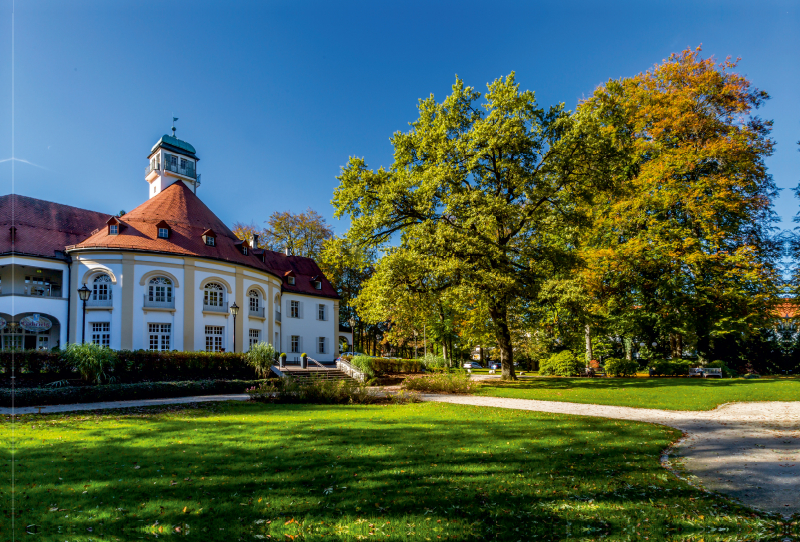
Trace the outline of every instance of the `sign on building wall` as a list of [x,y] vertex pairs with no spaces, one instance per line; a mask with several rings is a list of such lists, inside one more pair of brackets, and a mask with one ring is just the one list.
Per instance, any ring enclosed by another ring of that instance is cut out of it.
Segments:
[[52,323],[49,319],[39,314],[33,314],[33,315],[22,318],[19,323],[20,327],[28,331],[35,332],[42,332],[51,329]]

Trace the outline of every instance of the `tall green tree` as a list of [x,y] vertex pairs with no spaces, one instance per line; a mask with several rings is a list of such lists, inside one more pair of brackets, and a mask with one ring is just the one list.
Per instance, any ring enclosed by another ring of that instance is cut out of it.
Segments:
[[614,179],[612,197],[597,200],[591,210],[593,221],[589,243],[593,250],[587,260],[593,270],[588,283],[608,301],[609,314],[626,328],[643,328],[663,344],[668,341],[673,355],[680,355],[684,337],[694,336],[696,352],[702,357],[709,357],[714,339],[757,328],[770,317],[780,282],[776,267],[777,247],[770,234],[774,221],[772,202],[776,189],[765,163],[775,144],[769,137],[772,123],[755,116],[755,111],[769,96],[734,71],[737,63],[728,59],[720,63],[701,57],[699,49],[676,54],[647,72],[634,77],[607,82],[579,107],[580,112],[595,116],[602,125],[606,137],[627,154],[623,174]]
[[254,233],[259,236],[258,248],[263,248],[274,251],[285,252],[290,255],[302,256],[317,259],[321,255],[325,242],[333,238],[333,230],[327,223],[322,215],[309,208],[301,213],[284,212],[274,211],[265,223],[265,227],[261,228],[254,223],[248,224],[238,222],[234,224],[233,233],[241,239],[251,241]]
[[351,157],[341,173],[333,201],[337,217],[349,215],[352,223],[346,237],[354,244],[375,247],[393,246],[404,257],[380,260],[378,266],[424,259],[434,267],[435,289],[442,291],[466,287],[480,297],[479,303],[486,305],[498,346],[503,355],[503,379],[515,379],[509,309],[519,299],[535,300],[544,279],[572,265],[570,243],[563,238],[576,214],[576,199],[590,192],[588,181],[602,177],[603,140],[592,137],[593,133],[559,105],[544,109],[537,106],[533,92],[520,90],[513,73],[490,84],[482,102],[480,93],[457,79],[451,94],[440,104],[432,96],[419,102],[419,116],[408,133],[396,132],[391,139],[395,152],[392,167],[370,170],[363,158]]

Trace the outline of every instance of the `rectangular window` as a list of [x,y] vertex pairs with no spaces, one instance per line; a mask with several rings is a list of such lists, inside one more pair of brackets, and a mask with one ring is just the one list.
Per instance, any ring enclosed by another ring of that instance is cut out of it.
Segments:
[[224,329],[222,326],[205,326],[206,352],[220,352],[224,350],[222,345]]
[[211,236],[206,236],[206,239],[205,244],[208,246],[215,246],[215,238]]
[[294,353],[299,353],[299,349],[300,337],[292,334],[291,339],[291,352]]
[[295,277],[290,276],[286,278],[289,285],[294,285],[295,283]]
[[158,228],[158,237],[161,238],[168,238],[169,236],[169,229],[167,228]]
[[252,346],[260,342],[260,330],[256,329],[250,329],[249,332],[249,344],[252,349]]
[[295,318],[299,318],[299,302],[297,301],[291,301],[290,304],[290,317]]
[[150,323],[148,326],[149,349],[153,351],[169,351],[171,348],[171,324],[158,324]]
[[110,347],[110,323],[105,322],[101,323],[92,323],[92,337],[91,341],[96,344],[107,347]]
[[322,321],[326,320],[325,313],[325,305],[323,304],[319,304],[318,307],[318,320]]
[[117,235],[118,233],[118,225],[110,225],[109,228],[109,234],[112,235]]
[[168,154],[166,155],[167,161],[167,165],[172,166],[172,168],[177,168],[178,162],[177,156]]
[[315,289],[321,290],[321,282],[319,281],[315,281],[314,284]]
[[325,337],[319,337],[318,340],[318,353],[324,354],[325,352],[326,342]]
[[39,335],[37,338],[37,349],[42,350],[48,350],[49,348],[49,337],[46,335]]

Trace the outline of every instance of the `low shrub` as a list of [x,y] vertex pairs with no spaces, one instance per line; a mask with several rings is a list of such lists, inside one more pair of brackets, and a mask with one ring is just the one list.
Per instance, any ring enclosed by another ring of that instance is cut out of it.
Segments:
[[435,371],[443,371],[449,368],[447,361],[444,357],[435,355],[431,353],[428,353],[419,360],[426,370]]
[[[244,393],[247,388],[258,384],[262,381],[246,380],[204,380],[200,381],[168,382],[158,382],[127,384],[111,384],[95,386],[68,386],[49,388],[15,388],[13,395],[15,407],[97,402],[106,401],[118,401],[142,399],[152,399],[233,393]],[[12,406],[12,391],[8,389],[0,389],[0,406],[7,407]]]
[[616,377],[628,377],[635,376],[639,367],[639,364],[637,360],[630,359],[610,358],[605,360],[605,365],[604,367],[606,374]]
[[407,377],[401,385],[402,389],[426,393],[469,393],[475,390],[479,384],[475,381],[470,379],[470,376],[465,372],[459,371],[457,372],[438,372],[426,375],[418,375]]
[[351,380],[330,380],[319,378],[313,378],[303,381],[288,377],[279,380],[266,382],[246,390],[252,400],[260,402],[281,403],[345,404],[371,404],[384,401],[385,397],[379,394],[373,393],[367,385]]
[[647,366],[653,376],[688,376],[689,368],[698,364],[690,360],[678,360],[652,359]]
[[554,354],[547,359],[542,361],[539,368],[539,375],[544,376],[577,376],[583,373],[585,365],[583,360],[578,358],[569,349],[564,351]]
[[276,349],[270,344],[263,341],[251,346],[250,350],[246,355],[249,366],[253,367],[257,375],[262,378],[266,378],[269,374],[276,358]]
[[347,360],[350,364],[358,369],[366,375],[368,379],[378,378],[388,374],[395,374],[418,373],[424,371],[424,366],[421,360],[411,359],[395,359],[381,358],[366,356],[357,356]]

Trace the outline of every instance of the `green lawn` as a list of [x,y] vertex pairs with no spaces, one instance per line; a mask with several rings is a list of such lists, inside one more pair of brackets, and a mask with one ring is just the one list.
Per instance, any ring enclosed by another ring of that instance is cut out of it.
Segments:
[[491,396],[583,403],[675,410],[710,410],[721,404],[732,402],[755,401],[800,401],[800,378],[727,379],[653,378],[639,378],[540,378],[526,379],[513,382],[494,381],[484,382],[475,394]]
[[16,536],[22,539],[25,526],[34,525],[40,540],[89,540],[105,534],[109,540],[135,538],[144,533],[182,534],[197,540],[247,540],[302,535],[304,539],[358,539],[371,535],[388,540],[497,540],[561,539],[567,535],[585,540],[700,540],[714,540],[711,528],[744,533],[739,539],[764,540],[781,532],[776,521],[693,488],[662,469],[658,460],[662,450],[681,435],[677,430],[640,423],[433,403],[398,406],[326,406],[225,403],[192,408],[154,409],[103,414],[29,415],[14,423],[14,456],[10,455],[12,426],[7,417],[0,426],[0,442],[4,455],[0,531],[10,540],[10,458],[14,458],[16,486]]

